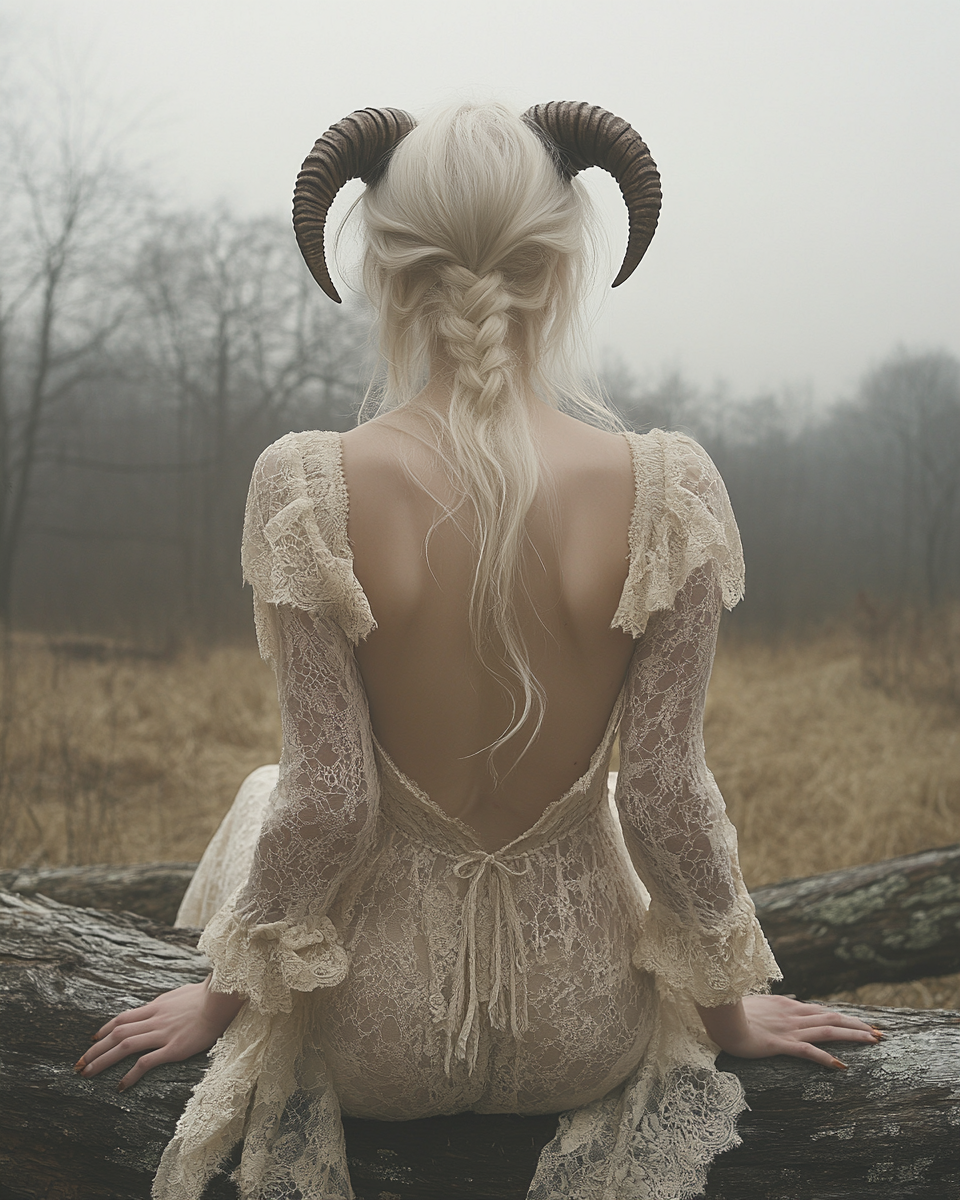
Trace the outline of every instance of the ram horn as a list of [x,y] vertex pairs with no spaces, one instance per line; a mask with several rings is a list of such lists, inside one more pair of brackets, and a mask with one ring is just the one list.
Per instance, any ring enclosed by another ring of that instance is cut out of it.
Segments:
[[415,120],[407,112],[391,108],[369,108],[353,112],[324,133],[305,160],[298,176],[294,192],[293,221],[298,244],[311,273],[324,292],[338,304],[342,301],[331,280],[325,259],[324,240],[325,223],[331,203],[342,186],[350,179],[358,177],[368,184],[376,182],[384,170],[391,151],[415,126]]
[[590,166],[598,166],[608,171],[618,182],[629,213],[629,235],[626,253],[619,272],[612,286],[617,287],[631,275],[641,260],[655,233],[661,204],[660,176],[647,147],[638,133],[624,120],[605,109],[582,102],[555,101],[531,107],[523,116],[523,120],[540,133],[557,153],[559,168],[569,179]]

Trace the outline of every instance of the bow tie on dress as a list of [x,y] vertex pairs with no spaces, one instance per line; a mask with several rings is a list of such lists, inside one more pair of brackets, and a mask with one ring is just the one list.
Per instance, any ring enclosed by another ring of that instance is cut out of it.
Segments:
[[[518,870],[494,854],[478,849],[453,862],[452,873],[459,879],[470,880],[464,901],[454,986],[445,1020],[447,1039],[445,1070],[449,1076],[453,1056],[467,1063],[468,1074],[476,1067],[479,1044],[478,1012],[480,1001],[486,1001],[490,1026],[501,1031],[508,1027],[516,1038],[528,1028],[527,994],[523,950],[523,933],[514,895],[512,879],[528,873],[529,860]],[[481,996],[478,975],[477,909],[481,891],[485,887],[489,899],[491,920],[488,952],[489,988]]]

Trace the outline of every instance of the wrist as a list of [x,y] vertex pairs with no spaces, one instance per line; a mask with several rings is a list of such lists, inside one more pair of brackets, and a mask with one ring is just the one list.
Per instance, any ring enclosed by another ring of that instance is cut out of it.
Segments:
[[695,1005],[708,1036],[723,1049],[729,1052],[742,1043],[749,1035],[749,1025],[742,1001],[738,1000],[732,1004],[727,1004],[711,1007]]
[[213,990],[210,985],[212,978],[211,974],[201,985],[204,989],[203,1018],[222,1032],[234,1019],[246,1001],[246,997],[241,993],[230,993]]

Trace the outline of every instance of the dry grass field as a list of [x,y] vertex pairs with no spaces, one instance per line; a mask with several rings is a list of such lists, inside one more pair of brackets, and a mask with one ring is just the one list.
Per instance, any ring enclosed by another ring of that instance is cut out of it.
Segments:
[[[197,859],[247,772],[278,757],[279,730],[272,676],[253,649],[227,648],[152,658],[106,642],[59,641],[21,634],[9,646],[0,701],[0,856],[4,865]],[[719,653],[706,716],[708,757],[739,831],[744,875],[752,886],[956,842],[960,836],[960,707],[939,680],[927,689],[912,656],[909,676],[890,667],[889,633],[882,645],[847,630],[780,647],[728,642]],[[918,1007],[960,1007],[959,976],[898,986],[872,985],[847,998]]]
[[[960,707],[937,686],[929,689],[916,676],[878,687],[875,649],[846,632],[776,649],[750,644],[726,647],[719,653],[708,699],[705,732],[708,759],[738,830],[744,876],[751,887],[955,843],[960,839]],[[849,1002],[898,1006],[960,1008],[960,975],[896,985],[873,984],[839,996]]]

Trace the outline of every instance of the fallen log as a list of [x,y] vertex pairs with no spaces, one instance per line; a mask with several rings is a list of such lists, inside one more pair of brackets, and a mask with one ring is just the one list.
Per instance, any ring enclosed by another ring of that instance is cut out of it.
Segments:
[[[170,929],[130,915],[109,914],[0,893],[0,1175],[2,1200],[147,1200],[152,1174],[191,1088],[204,1072],[205,1056],[157,1068],[129,1092],[119,1095],[114,1086],[127,1067],[120,1063],[92,1081],[75,1076],[70,1068],[94,1029],[122,1008],[147,1000],[159,991],[203,978],[207,963],[195,948],[196,931]],[[752,1110],[740,1123],[744,1144],[720,1158],[711,1173],[706,1195],[714,1200],[900,1200],[913,1197],[945,1200],[960,1188],[960,1013],[844,1007],[887,1029],[888,1037],[879,1047],[843,1047],[848,1072],[831,1072],[790,1058],[749,1062],[723,1057],[721,1066],[742,1078]],[[467,1116],[398,1123],[347,1121],[348,1153],[359,1200],[523,1200],[540,1148],[554,1133],[555,1117]],[[233,1185],[222,1177],[207,1191],[208,1200],[235,1197]]]
[[896,982],[960,972],[960,844],[760,888],[752,893],[760,920],[785,977],[776,990],[798,994],[828,994],[874,982]]
[[149,918],[159,924],[173,925],[180,903],[197,867],[197,863],[156,862],[139,864],[67,866],[52,868],[23,868],[0,870],[0,889],[28,896],[45,895],[67,905],[95,908],[110,912],[132,912]]
[[[872,982],[896,982],[960,972],[960,846],[952,846],[759,888],[752,892],[758,914],[785,976],[777,990],[798,994],[828,994]],[[89,866],[0,871],[0,888],[26,895],[44,894],[69,905],[139,913],[161,923],[172,923],[196,863],[149,863],[124,866]]]

